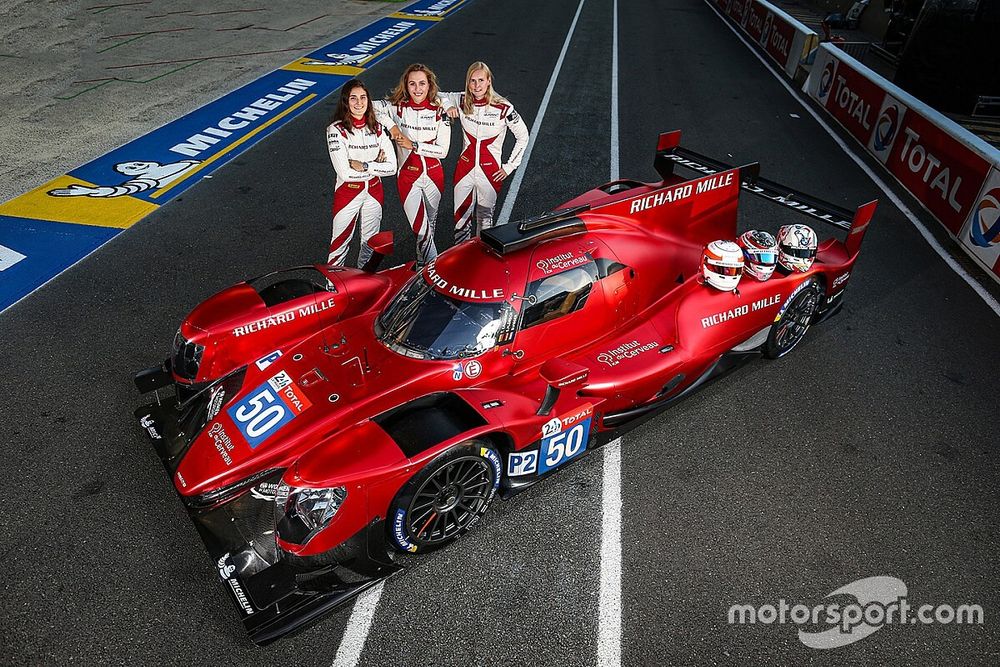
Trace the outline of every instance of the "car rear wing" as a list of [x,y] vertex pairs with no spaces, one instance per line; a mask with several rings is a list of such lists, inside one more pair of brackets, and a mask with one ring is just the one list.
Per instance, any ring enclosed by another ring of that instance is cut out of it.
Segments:
[[[759,176],[759,162],[740,167],[741,189],[812,218],[832,225],[849,232],[845,243],[849,257],[855,255],[858,251],[865,232],[874,214],[877,199],[865,204],[852,211]],[[659,174],[665,181],[673,177],[675,166],[682,166],[692,171],[707,175],[733,169],[733,166],[679,146],[681,131],[662,133],[659,138],[654,166]]]

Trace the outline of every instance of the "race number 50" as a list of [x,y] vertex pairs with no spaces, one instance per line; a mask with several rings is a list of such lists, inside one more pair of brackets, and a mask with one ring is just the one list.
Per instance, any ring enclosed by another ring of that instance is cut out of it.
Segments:
[[538,472],[542,474],[568,460],[577,456],[586,449],[591,420],[589,418],[542,440],[540,448],[541,454],[541,459]]

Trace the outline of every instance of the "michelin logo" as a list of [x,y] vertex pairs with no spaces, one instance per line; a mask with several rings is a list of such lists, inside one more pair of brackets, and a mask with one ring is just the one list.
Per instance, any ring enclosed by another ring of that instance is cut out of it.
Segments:
[[114,168],[118,173],[132,178],[116,186],[98,186],[94,187],[75,183],[66,188],[49,189],[48,195],[58,197],[74,197],[81,196],[101,198],[110,198],[124,196],[161,188],[178,179],[201,162],[196,160],[182,160],[182,161],[164,164],[154,161],[131,161],[116,164]]
[[411,21],[398,21],[392,26],[349,48],[350,53],[328,53],[323,55],[330,60],[312,60],[304,61],[303,65],[318,66],[339,66],[344,65],[359,66],[375,55],[374,53],[387,43],[418,25]]

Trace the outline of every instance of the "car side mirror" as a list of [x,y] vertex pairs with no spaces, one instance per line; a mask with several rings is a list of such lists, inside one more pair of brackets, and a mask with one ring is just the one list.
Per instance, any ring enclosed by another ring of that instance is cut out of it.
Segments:
[[589,377],[590,369],[579,364],[558,358],[547,360],[540,368],[539,375],[548,385],[540,406],[536,414],[540,416],[548,415],[551,411],[560,394],[561,390],[567,387],[581,386],[585,384]]
[[363,271],[370,272],[375,272],[384,257],[392,254],[394,247],[394,239],[392,231],[384,231],[376,234],[367,240],[367,244],[373,253],[371,257],[362,268]]

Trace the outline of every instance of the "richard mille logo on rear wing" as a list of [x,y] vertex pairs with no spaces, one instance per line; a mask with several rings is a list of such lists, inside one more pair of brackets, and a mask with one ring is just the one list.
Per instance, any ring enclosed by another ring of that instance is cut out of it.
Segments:
[[697,181],[678,185],[672,188],[668,188],[646,196],[640,197],[632,201],[630,207],[630,214],[642,211],[668,203],[676,202],[689,197],[693,194],[701,194],[731,185],[734,179],[735,169],[721,174],[716,174],[708,178],[704,178]]

